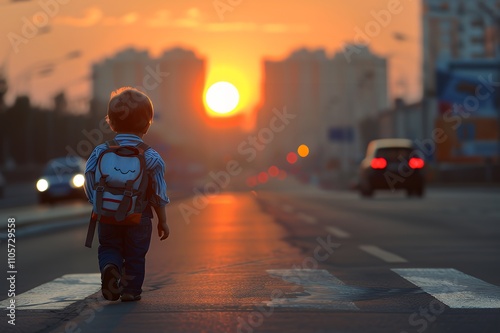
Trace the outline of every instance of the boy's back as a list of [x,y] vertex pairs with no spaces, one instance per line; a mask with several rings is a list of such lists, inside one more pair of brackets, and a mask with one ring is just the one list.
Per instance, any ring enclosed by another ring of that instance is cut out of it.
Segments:
[[[157,230],[161,241],[169,236],[165,207],[170,202],[166,192],[166,184],[164,179],[165,165],[159,154],[153,149],[148,147],[143,153],[145,167],[149,185],[146,198],[147,204],[144,209],[140,208],[137,220],[120,224],[121,219],[101,219],[103,205],[98,203],[99,213],[94,212],[89,228],[89,235],[93,235],[93,229],[98,221],[99,247],[98,251],[99,267],[101,272],[102,292],[105,299],[110,300],[134,301],[140,300],[145,273],[145,257],[150,245],[152,226],[151,220],[153,216],[151,207],[155,210],[158,220]],[[133,88],[122,88],[112,93],[108,108],[107,120],[112,130],[118,133],[114,140],[120,146],[128,146],[137,147],[144,146],[142,136],[148,131],[153,119],[153,107],[151,102],[145,94]],[[101,144],[95,148],[87,162],[85,175],[86,179],[85,190],[90,203],[102,202],[103,191],[118,191],[111,184],[106,182],[107,176],[98,171],[101,156],[109,148],[107,144]],[[123,186],[118,194],[120,198],[131,195],[131,191],[123,190]]]

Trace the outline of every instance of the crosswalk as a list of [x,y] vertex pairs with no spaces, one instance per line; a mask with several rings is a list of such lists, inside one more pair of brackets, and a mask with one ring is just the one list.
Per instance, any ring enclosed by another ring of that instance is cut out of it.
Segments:
[[[455,269],[447,268],[442,269],[430,268],[391,269],[391,270],[420,289],[422,293],[426,293],[450,308],[459,309],[500,309],[500,287],[493,285]],[[281,278],[285,281],[299,285],[305,290],[302,294],[298,293],[285,297],[277,298],[267,302],[267,306],[297,308],[313,308],[325,310],[351,310],[356,311],[361,310],[355,305],[354,300],[362,299],[361,294],[366,293],[369,288],[362,288],[358,286],[349,286],[324,269],[276,269],[266,271],[270,276]],[[388,289],[382,292],[388,294],[393,292],[397,289]],[[408,295],[415,294],[414,290],[408,290]]]
[[500,308],[500,287],[485,282],[477,278],[473,277],[454,269],[420,269],[391,269],[395,272],[410,282],[423,289],[423,290],[451,308],[458,308],[462,309],[466,308],[481,309]]
[[[266,270],[267,275],[293,285],[291,293],[282,293],[277,297],[261,301],[268,306],[275,308],[310,309],[330,311],[363,311],[363,307],[359,306],[355,303],[361,300],[383,298],[390,299],[391,293],[406,293],[406,297],[423,294],[429,295],[451,309],[500,309],[500,287],[496,286],[452,268],[395,268],[389,270],[395,273],[401,278],[412,283],[416,288],[397,289],[369,288],[356,285],[350,285],[347,281],[343,281],[330,271],[323,269],[270,269]],[[17,310],[61,310],[76,302],[82,301],[100,290],[100,274],[68,274],[39,286],[15,297]],[[0,307],[6,308],[9,304],[10,298],[0,302]],[[367,294],[374,295],[375,291],[376,298],[366,298]]]
[[[100,290],[101,285],[100,280],[100,274],[68,274],[41,285],[14,297],[16,308],[19,310],[61,310],[78,301],[80,301]],[[11,299],[7,299],[0,302],[0,308],[8,308]]]

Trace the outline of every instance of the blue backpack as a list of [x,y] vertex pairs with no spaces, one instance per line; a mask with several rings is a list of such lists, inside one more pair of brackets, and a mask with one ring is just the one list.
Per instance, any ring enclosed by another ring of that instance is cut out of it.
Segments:
[[94,196],[93,209],[87,236],[86,246],[91,247],[96,224],[100,223],[120,225],[134,225],[139,224],[142,214],[148,203],[148,198],[151,178],[146,168],[145,153],[150,147],[146,144],[142,142],[135,146],[121,146],[114,140],[106,142],[107,149],[101,153],[97,161],[95,176]]

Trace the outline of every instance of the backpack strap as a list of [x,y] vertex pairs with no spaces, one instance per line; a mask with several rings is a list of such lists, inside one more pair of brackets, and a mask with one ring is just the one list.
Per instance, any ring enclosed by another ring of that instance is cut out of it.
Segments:
[[143,142],[140,142],[137,146],[136,144],[136,148],[138,148],[142,155],[143,154],[147,151],[147,150],[151,148],[150,146]]
[[117,209],[115,217],[117,221],[122,221],[126,218],[127,212],[132,202],[133,190],[134,181],[129,179],[126,183],[125,191],[123,193],[123,198],[119,205],[118,209]]
[[96,200],[97,219],[92,218],[92,214],[89,223],[85,245],[86,247],[91,248],[94,236],[97,223],[99,222],[102,215],[102,206],[104,187],[106,183],[106,176],[101,176],[99,183],[96,187],[96,198],[93,200]]
[[95,230],[97,222],[93,217],[92,213],[90,218],[89,225],[86,238],[85,245],[86,247],[91,248],[95,232]]

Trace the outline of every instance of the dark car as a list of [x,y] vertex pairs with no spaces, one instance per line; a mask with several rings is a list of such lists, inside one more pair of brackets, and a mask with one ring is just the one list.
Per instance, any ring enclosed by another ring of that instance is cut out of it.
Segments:
[[54,159],[48,162],[41,176],[36,183],[40,203],[53,203],[56,201],[64,199],[77,198],[85,199],[84,186],[84,182],[85,160],[75,157],[65,157]]
[[415,149],[411,140],[396,138],[391,139],[381,139],[371,141],[368,146],[366,156],[362,162],[359,171],[359,187],[362,197],[368,197],[372,196],[375,190],[384,189],[392,190],[403,189],[407,191],[408,196],[414,195],[420,197],[424,196],[425,182],[423,171],[425,164],[424,160],[419,152]]

